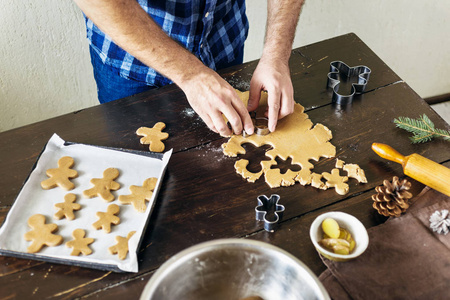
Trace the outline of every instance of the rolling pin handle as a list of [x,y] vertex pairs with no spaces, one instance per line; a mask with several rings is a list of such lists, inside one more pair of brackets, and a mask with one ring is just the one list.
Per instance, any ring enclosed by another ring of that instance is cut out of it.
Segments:
[[407,159],[407,158],[388,145],[380,143],[373,143],[372,146],[372,150],[382,158],[396,162],[400,164],[404,167],[406,163]]

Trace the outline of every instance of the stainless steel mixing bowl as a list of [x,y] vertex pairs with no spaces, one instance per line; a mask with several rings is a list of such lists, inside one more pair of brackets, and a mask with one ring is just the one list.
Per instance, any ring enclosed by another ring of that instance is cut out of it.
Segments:
[[245,298],[271,300],[277,299],[288,300],[313,299],[330,299],[325,289],[316,276],[299,260],[284,250],[264,242],[244,239],[220,239],[198,244],[180,252],[163,264],[148,282],[141,296],[141,300],[181,300],[200,300],[205,299],[212,300],[240,300]]

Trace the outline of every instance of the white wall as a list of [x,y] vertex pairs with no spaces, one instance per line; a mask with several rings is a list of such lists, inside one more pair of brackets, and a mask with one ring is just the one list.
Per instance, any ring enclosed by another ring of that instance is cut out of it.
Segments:
[[66,113],[97,104],[96,96],[96,87],[94,82],[89,58],[83,17],[80,11],[72,1],[50,0],[40,1],[22,0],[18,1],[10,0],[1,0],[0,17],[0,131],[6,130]]
[[[0,132],[97,104],[96,90],[89,58],[83,18],[81,12],[72,1],[49,0],[43,1],[20,0],[22,1],[2,0],[0,11]],[[433,96],[450,92],[450,38],[450,0],[378,0],[307,0],[302,13],[297,31],[294,48],[350,32],[355,33],[379,55],[382,59],[423,97]],[[266,10],[266,0],[247,0],[247,10],[251,25],[249,38],[246,44],[245,61],[256,59],[261,56],[264,33]]]
[[[297,29],[294,47],[305,45],[350,32],[354,32],[386,63],[423,98],[450,93],[450,1],[445,0],[306,0]],[[251,27],[247,45],[258,45],[251,51],[249,46],[243,59],[248,60],[260,58],[264,34],[263,25]],[[265,1],[254,0],[249,2],[248,14],[252,25],[264,19],[261,15],[266,11]]]

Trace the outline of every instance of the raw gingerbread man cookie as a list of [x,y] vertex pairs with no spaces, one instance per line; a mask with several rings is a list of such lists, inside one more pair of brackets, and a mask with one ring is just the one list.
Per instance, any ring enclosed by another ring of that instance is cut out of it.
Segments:
[[324,177],[327,181],[326,182],[326,186],[329,187],[334,187],[337,193],[341,195],[343,195],[347,194],[349,190],[349,186],[345,182],[349,181],[347,176],[340,176],[339,173],[339,169],[332,169],[331,174],[326,172],[322,173],[323,179]]
[[55,208],[59,209],[56,214],[55,212],[54,218],[58,220],[59,220],[65,217],[66,219],[70,220],[74,220],[75,218],[74,211],[77,211],[81,209],[81,205],[77,203],[73,203],[76,201],[76,195],[72,193],[70,193],[64,196],[64,202],[59,203],[55,204]]
[[91,198],[99,196],[108,202],[114,201],[115,197],[110,191],[114,191],[120,189],[120,184],[114,181],[119,175],[119,171],[115,168],[107,168],[103,173],[103,178],[95,178],[90,181],[94,186],[93,188],[84,191],[83,194],[86,198]]
[[26,241],[32,241],[32,243],[27,249],[27,253],[35,253],[40,251],[43,246],[57,246],[63,242],[63,237],[59,235],[53,234],[59,227],[55,224],[46,224],[46,219],[44,215],[39,214],[35,214],[28,219],[28,226],[33,229],[25,233],[24,237]]
[[131,193],[130,195],[123,195],[119,196],[119,202],[122,204],[132,204],[135,210],[139,212],[145,212],[147,208],[146,201],[150,201],[157,182],[157,178],[149,178],[144,181],[143,186],[139,186],[131,185],[129,189]]
[[110,233],[111,231],[111,224],[116,225],[120,224],[120,218],[116,216],[120,211],[120,207],[116,204],[112,204],[107,207],[107,212],[98,212],[97,211],[96,216],[100,219],[91,225],[98,230],[102,228],[105,232]]
[[72,235],[74,239],[66,243],[66,246],[73,249],[70,255],[77,256],[81,253],[84,255],[89,255],[92,253],[92,249],[90,249],[89,245],[93,243],[95,239],[91,238],[85,238],[86,232],[82,229],[75,229],[72,234]]
[[66,190],[71,190],[76,186],[69,180],[72,178],[76,178],[78,175],[77,171],[71,169],[74,163],[73,157],[66,156],[59,159],[58,164],[58,168],[48,169],[46,172],[46,176],[51,177],[41,182],[41,187],[44,189],[51,189],[58,186]]
[[158,122],[151,128],[145,127],[141,127],[136,131],[136,135],[143,136],[140,140],[140,144],[149,144],[149,150],[155,152],[160,152],[164,151],[165,147],[164,143],[161,141],[168,138],[169,134],[161,131],[167,126],[162,122]]
[[117,244],[108,248],[109,252],[114,255],[114,254],[118,254],[119,259],[124,260],[126,257],[129,250],[128,242],[130,238],[134,235],[136,231],[132,231],[130,232],[129,232],[126,238],[121,236],[116,236],[115,241],[116,239]]

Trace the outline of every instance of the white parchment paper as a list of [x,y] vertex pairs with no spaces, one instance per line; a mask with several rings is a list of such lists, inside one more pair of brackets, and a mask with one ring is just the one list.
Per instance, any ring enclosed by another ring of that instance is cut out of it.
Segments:
[[[28,218],[35,214],[41,214],[46,216],[46,224],[53,223],[58,225],[58,229],[55,233],[63,237],[64,241],[61,245],[53,247],[44,246],[41,251],[31,256],[41,260],[59,261],[99,268],[110,269],[114,266],[123,271],[132,272],[138,272],[137,249],[155,202],[172,150],[158,156],[152,157],[110,149],[80,144],[64,145],[65,141],[55,134],[49,141],[39,159],[36,166],[25,183],[0,230],[0,250],[4,254],[14,254],[18,256],[22,253],[27,255],[27,247],[32,243],[24,240],[24,234],[32,229],[27,226]],[[59,187],[48,190],[41,189],[40,182],[47,179],[46,170],[58,167],[58,160],[64,156],[71,156],[75,162],[72,168],[78,172],[78,177],[71,180],[75,185],[75,189],[66,191]],[[90,180],[94,178],[102,178],[104,170],[111,167],[117,168],[121,174],[116,180],[121,186],[119,190],[111,192],[115,195],[115,200],[109,203],[98,197],[88,199],[83,197],[83,191],[92,187]],[[142,186],[144,180],[151,177],[159,178],[151,200],[147,204],[147,210],[143,213],[136,212],[132,205],[122,205],[118,200],[118,196],[131,194],[129,190],[130,185]],[[90,255],[71,256],[72,248],[65,247],[65,243],[73,239],[72,232],[78,228],[84,229],[87,236],[96,240],[89,246],[94,252]],[[93,229],[92,224],[98,220],[97,212],[106,212],[109,204],[117,204],[120,208],[119,216],[121,221],[119,225],[112,225],[110,233]],[[70,221],[65,218],[57,221],[53,216],[58,210],[53,206],[57,203],[64,202],[64,196],[68,193],[74,193],[77,197],[76,203],[81,204],[81,210],[75,212],[75,219]],[[129,251],[126,259],[120,260],[117,255],[110,254],[108,248],[116,244],[115,236],[127,237],[129,231],[136,231],[129,241]]]

